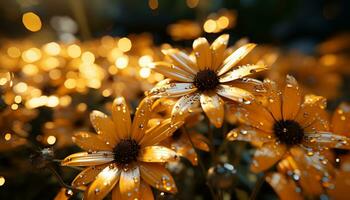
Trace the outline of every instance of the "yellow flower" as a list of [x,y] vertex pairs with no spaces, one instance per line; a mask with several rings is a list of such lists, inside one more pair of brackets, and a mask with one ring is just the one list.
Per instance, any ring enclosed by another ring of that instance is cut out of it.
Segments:
[[231,131],[227,136],[229,140],[239,140],[248,141],[258,147],[255,153],[251,167],[252,171],[256,172],[260,172],[269,168],[289,154],[295,156],[300,150],[304,151],[305,156],[311,156],[318,157],[311,163],[316,167],[323,167],[322,161],[327,161],[320,152],[332,148],[339,148],[350,149],[349,138],[339,135],[334,134],[330,132],[328,114],[325,110],[326,106],[326,101],[323,97],[311,95],[306,95],[304,99],[297,82],[292,76],[287,76],[286,83],[284,89],[278,88],[275,82],[267,79],[263,82],[266,89],[266,95],[254,101],[250,104],[243,104],[238,107],[237,111],[240,117],[246,124],[238,128]]
[[226,33],[217,38],[210,46],[208,42],[205,38],[198,38],[193,43],[193,55],[189,55],[184,52],[177,49],[167,49],[162,51],[165,55],[169,56],[172,62],[154,62],[150,67],[155,71],[169,78],[158,83],[148,94],[158,97],[169,97],[174,98],[181,97],[175,105],[172,111],[173,116],[177,116],[189,112],[200,104],[202,108],[212,123],[217,127],[221,127],[223,122],[224,112],[224,104],[223,100],[227,99],[239,102],[250,101],[254,96],[248,91],[252,86],[260,85],[259,81],[244,77],[266,69],[264,65],[257,64],[251,65],[235,66],[257,45],[250,43],[242,46],[226,57],[226,49],[229,37]]
[[85,199],[102,199],[112,190],[112,199],[133,199],[137,198],[148,199],[154,199],[149,184],[160,190],[173,193],[177,191],[175,183],[171,175],[164,166],[163,163],[177,159],[177,154],[172,150],[157,144],[172,134],[184,122],[178,122],[174,123],[169,119],[164,120],[159,126],[149,129],[147,125],[150,118],[153,100],[146,98],[141,102],[136,112],[132,124],[130,118],[129,111],[124,99],[120,97],[114,100],[112,108],[112,119],[101,112],[97,111],[93,111],[90,116],[92,124],[98,134],[83,132],[78,133],[73,137],[73,141],[87,152],[76,153],[69,156],[63,160],[62,164],[72,166],[89,166],[74,179],[72,186],[79,187],[91,183],[85,193]]

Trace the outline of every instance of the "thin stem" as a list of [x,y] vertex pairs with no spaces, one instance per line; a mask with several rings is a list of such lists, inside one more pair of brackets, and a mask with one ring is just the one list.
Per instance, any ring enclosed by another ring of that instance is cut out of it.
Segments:
[[210,119],[206,116],[207,122],[208,135],[210,142],[209,140],[210,151],[211,155],[212,163],[216,163],[216,158],[215,154],[216,155],[214,143],[214,138],[213,131],[211,127]]
[[53,167],[54,166],[48,165],[48,169],[52,172],[57,179],[60,185],[65,188],[75,191],[79,191],[79,189],[73,187],[65,183],[61,176],[58,173]]
[[[199,153],[195,147],[193,142],[186,128],[184,127],[183,126],[183,130],[188,138],[189,142],[190,140],[191,145],[195,152],[197,156],[197,160],[200,167],[203,175],[206,180],[207,174],[205,167],[201,158],[199,154]],[[216,196],[214,190],[211,185],[208,181],[206,181],[206,185],[207,185],[209,189],[213,199],[216,199]]]
[[259,193],[262,186],[265,181],[266,173],[264,173],[257,181],[251,195],[249,199],[252,200],[258,199],[257,198]]

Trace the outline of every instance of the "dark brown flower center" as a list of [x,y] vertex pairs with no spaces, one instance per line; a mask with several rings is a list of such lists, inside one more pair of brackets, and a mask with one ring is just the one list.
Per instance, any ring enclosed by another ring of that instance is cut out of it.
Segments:
[[302,142],[304,135],[304,131],[300,124],[292,120],[281,120],[277,122],[276,122],[273,127],[274,133],[281,143],[288,145],[294,145],[299,144]]
[[115,161],[119,164],[128,164],[134,161],[136,161],[139,154],[140,148],[139,144],[134,140],[132,139],[124,139],[120,141],[114,149],[114,151]]
[[209,91],[214,89],[218,86],[219,82],[219,79],[215,72],[211,70],[207,69],[205,70],[199,71],[196,75],[193,83],[199,91],[203,92],[205,91]]
[[173,140],[177,140],[180,139],[181,135],[182,137],[182,131],[180,131],[179,129],[175,131],[171,137]]

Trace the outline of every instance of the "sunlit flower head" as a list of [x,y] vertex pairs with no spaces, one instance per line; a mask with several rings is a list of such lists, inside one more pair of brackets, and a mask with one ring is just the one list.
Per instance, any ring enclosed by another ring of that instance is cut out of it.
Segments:
[[142,101],[137,109],[133,122],[131,122],[129,110],[123,97],[119,97],[114,100],[112,108],[112,118],[98,111],[93,111],[90,116],[91,122],[97,133],[79,132],[73,137],[73,141],[87,152],[76,153],[69,156],[63,160],[62,165],[75,166],[88,166],[74,180],[72,184],[75,188],[90,184],[85,193],[85,199],[102,199],[112,190],[112,199],[133,199],[142,197],[146,199],[153,199],[153,197],[150,185],[162,191],[175,193],[177,191],[174,180],[171,175],[164,166],[165,162],[177,160],[177,153],[172,150],[157,144],[172,134],[183,122],[172,123],[170,119],[163,120],[157,127],[149,128],[148,123],[151,113],[153,100],[146,98]]
[[245,77],[255,73],[266,69],[266,66],[258,64],[238,66],[239,62],[257,45],[250,43],[242,46],[227,57],[225,52],[228,42],[229,36],[226,34],[219,36],[210,46],[206,38],[198,38],[193,43],[193,54],[190,55],[178,49],[164,49],[163,53],[171,58],[171,62],[155,62],[150,66],[153,70],[162,74],[168,78],[158,83],[149,93],[149,96],[179,98],[172,111],[172,116],[178,116],[183,114],[192,110],[200,105],[210,120],[217,128],[222,126],[224,115],[224,100],[230,100],[238,102],[243,102],[252,100],[253,96],[251,92],[247,91],[255,86],[260,86],[260,82],[254,79],[246,78]]
[[251,167],[251,171],[258,172],[268,169],[286,156],[289,155],[294,155],[302,149],[307,156],[318,156],[319,162],[311,162],[317,168],[322,166],[317,165],[321,161],[327,162],[327,159],[318,153],[327,150],[330,148],[339,148],[350,149],[349,138],[339,135],[334,134],[330,132],[328,115],[325,110],[326,106],[326,101],[323,97],[312,95],[303,96],[296,80],[291,76],[287,76],[286,83],[284,88],[279,88],[276,83],[268,79],[264,80],[264,86],[267,94],[249,104],[241,104],[236,110],[238,115],[244,121],[245,125],[231,131],[227,136],[229,140],[239,140],[248,141],[258,147],[255,153]]

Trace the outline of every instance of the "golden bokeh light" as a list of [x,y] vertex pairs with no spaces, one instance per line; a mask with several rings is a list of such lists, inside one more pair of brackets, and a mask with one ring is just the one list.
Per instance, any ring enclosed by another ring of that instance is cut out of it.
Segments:
[[23,13],[22,20],[23,25],[24,23],[25,28],[33,32],[36,32],[40,30],[42,26],[41,20],[39,16],[32,12],[28,12],[24,14]]
[[23,60],[28,63],[32,63],[37,61],[40,60],[42,55],[41,56],[41,51],[37,48],[31,48],[29,49],[24,52],[23,51],[22,58]]
[[81,49],[78,45],[74,44],[72,45],[70,45],[67,49],[67,54],[72,58],[78,58],[81,54]]
[[120,69],[123,69],[127,67],[129,60],[128,56],[124,55],[125,56],[122,56],[118,58],[117,59],[115,62],[116,67]]
[[10,47],[7,49],[7,53],[10,57],[15,58],[17,58],[21,56],[21,54],[20,50],[16,47]]
[[50,145],[52,145],[56,143],[56,137],[51,135],[47,137],[47,143]]
[[7,141],[11,140],[12,136],[10,133],[6,133],[4,137],[5,140]]
[[217,27],[217,25],[215,21],[211,19],[208,20],[204,23],[203,28],[205,32],[211,33],[215,31]]
[[118,42],[117,44],[119,49],[124,52],[126,52],[130,51],[131,47],[132,49],[132,44],[130,40],[131,39],[129,39],[125,37],[123,38],[121,38]]
[[0,176],[0,186],[3,186],[5,183],[5,178],[2,176]]
[[48,55],[55,56],[59,55],[59,54],[61,50],[60,45],[55,42],[51,42],[47,44],[46,44],[43,48],[46,54],[47,53]]

